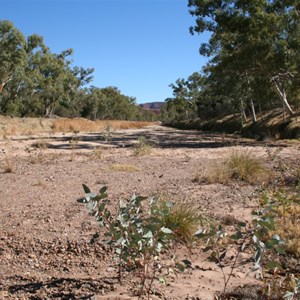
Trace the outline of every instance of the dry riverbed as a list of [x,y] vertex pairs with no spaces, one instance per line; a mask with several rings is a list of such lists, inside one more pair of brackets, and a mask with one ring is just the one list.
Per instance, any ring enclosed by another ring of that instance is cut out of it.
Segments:
[[[134,279],[128,274],[123,286],[119,285],[116,278],[116,264],[106,246],[99,242],[91,245],[89,241],[98,228],[93,218],[88,215],[84,206],[75,200],[83,195],[82,183],[87,184],[94,192],[104,185],[108,186],[109,197],[113,203],[117,204],[120,198],[127,199],[134,193],[142,195],[160,195],[176,201],[189,201],[202,214],[216,220],[228,219],[228,215],[239,221],[251,221],[251,211],[256,208],[259,195],[259,187],[235,181],[225,185],[217,183],[207,184],[194,181],[195,176],[205,164],[218,162],[234,151],[250,151],[274,171],[279,161],[286,166],[286,178],[299,164],[300,144],[281,141],[269,143],[243,139],[237,136],[210,134],[194,131],[182,131],[155,125],[146,128],[96,133],[81,132],[33,135],[29,136],[7,136],[0,141],[0,299],[138,299],[133,294]],[[182,259],[189,259],[193,265],[177,276],[171,276],[166,286],[155,283],[156,292],[151,299],[214,299],[214,294],[223,290],[224,282],[221,271],[217,264],[207,260],[208,254],[203,252],[200,246],[190,250],[180,245],[177,255]],[[229,289],[257,284],[252,275],[246,276],[251,264],[248,254],[241,254],[228,286]],[[142,135],[152,146],[145,156],[134,155],[134,146]],[[224,262],[224,273],[229,275],[236,251],[234,247],[227,252]],[[249,292],[254,297],[246,299],[255,299],[255,287]]]

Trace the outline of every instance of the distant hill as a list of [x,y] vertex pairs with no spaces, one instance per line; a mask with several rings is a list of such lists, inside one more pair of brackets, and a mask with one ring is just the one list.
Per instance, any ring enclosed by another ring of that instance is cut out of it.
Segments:
[[158,112],[160,111],[162,106],[163,106],[164,102],[153,102],[149,103],[139,104],[139,108],[140,107],[145,110],[149,110]]

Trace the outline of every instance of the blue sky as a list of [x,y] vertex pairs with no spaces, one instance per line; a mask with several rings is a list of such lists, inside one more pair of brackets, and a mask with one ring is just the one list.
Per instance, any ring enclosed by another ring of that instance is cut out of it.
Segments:
[[185,78],[196,71],[200,71],[206,60],[198,54],[200,43],[206,40],[207,36],[190,35],[189,29],[196,21],[188,14],[187,0],[66,0],[37,0],[33,1],[23,0],[0,0],[0,19],[12,21],[17,28],[22,31],[25,36],[36,33],[44,37],[45,44],[55,53],[70,48],[74,49],[73,61],[75,65],[95,68],[93,85],[98,87],[115,86],[119,88],[123,94],[137,98],[137,103],[160,101],[172,96],[172,91],[168,84],[174,83],[177,78]]

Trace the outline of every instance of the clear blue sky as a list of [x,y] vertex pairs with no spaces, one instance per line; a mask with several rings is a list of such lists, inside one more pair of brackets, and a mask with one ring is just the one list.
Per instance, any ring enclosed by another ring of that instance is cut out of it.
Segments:
[[188,14],[187,0],[51,0],[37,0],[33,1],[23,0],[0,0],[0,19],[12,21],[17,28],[26,36],[36,33],[44,37],[45,44],[55,53],[70,48],[74,49],[73,61],[75,65],[95,68],[93,85],[98,87],[115,86],[119,88],[123,94],[137,98],[137,103],[160,101],[172,96],[172,91],[169,85],[179,78],[185,78],[196,71],[200,71],[205,62],[204,58],[199,55],[199,49],[200,43],[206,40],[207,36],[190,35],[188,28],[196,23],[192,16]]

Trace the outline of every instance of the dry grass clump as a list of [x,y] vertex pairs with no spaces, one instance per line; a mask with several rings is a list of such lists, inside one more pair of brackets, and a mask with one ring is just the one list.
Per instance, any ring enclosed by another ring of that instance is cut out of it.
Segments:
[[24,118],[0,116],[0,135],[4,140],[7,136],[16,135],[30,135],[43,133],[64,132],[77,132],[82,131],[91,132],[102,131],[104,127],[108,124],[115,129],[135,129],[142,128],[146,126],[152,125],[155,123],[149,122],[130,121],[108,120],[102,120],[92,121],[87,119],[79,118],[70,119],[66,118],[51,119],[45,118]]
[[276,219],[276,233],[285,241],[285,245],[286,251],[294,255],[298,258],[300,258],[300,203],[298,198],[298,202],[293,202],[280,205],[276,210],[278,216]]
[[93,121],[81,118],[77,118],[73,119],[54,119],[52,127],[53,131],[58,132],[78,132],[82,131],[91,132],[102,131],[108,126],[116,130],[119,129],[133,129],[142,128],[150,125],[153,123],[146,122],[130,121],[108,120],[101,120]]
[[12,136],[17,134],[17,130],[16,129],[13,125],[13,127],[5,127],[3,126],[0,130],[0,136],[2,136],[3,140],[8,140],[10,135],[11,136]]
[[198,208],[196,208],[194,204],[184,200],[179,200],[174,203],[170,201],[160,201],[159,206],[160,211],[162,214],[161,221],[161,225],[172,230],[176,236],[177,240],[185,244],[190,245],[194,240],[194,234],[199,228],[202,222],[202,217]]
[[92,152],[92,158],[95,159],[101,159],[103,154],[103,149],[100,147],[95,147]]
[[45,156],[42,150],[41,149],[38,153],[32,154],[29,155],[28,158],[29,163],[34,164],[42,164],[44,162],[45,158]]
[[53,120],[52,128],[54,132],[70,132],[89,131],[96,131],[97,129],[95,122],[85,119],[81,118],[78,118],[74,119],[57,119]]
[[195,176],[193,181],[201,183],[217,183],[226,184],[232,179],[244,181],[253,184],[264,183],[270,179],[270,171],[264,167],[262,163],[254,156],[249,151],[243,152],[239,152],[235,151],[226,159],[220,162],[207,164],[206,166],[202,167],[200,171]]
[[129,164],[114,164],[111,166],[111,170],[115,171],[126,172],[135,172],[140,171],[136,166]]
[[214,183],[228,184],[230,180],[231,176],[230,170],[223,164],[225,163],[216,163],[208,162],[205,166],[201,166],[200,170],[196,174],[193,179],[194,182],[211,184]]
[[253,156],[251,152],[247,151],[248,152],[233,152],[230,156],[227,162],[227,166],[231,173],[231,178],[237,179],[248,182],[254,184],[263,182],[270,179],[270,171],[266,169],[258,159],[254,156]]
[[153,148],[149,143],[145,137],[143,136],[142,136],[138,138],[138,142],[134,145],[134,150],[133,155],[136,156],[142,156],[149,155],[151,152]]
[[[142,128],[151,125],[155,124],[152,122],[132,121],[119,121],[115,120],[117,121],[110,121],[105,123],[107,123],[112,126],[115,130],[120,129],[137,129]],[[103,122],[105,121],[96,121],[99,122]]]
[[13,118],[5,116],[0,116],[0,136],[2,135],[4,137],[14,135],[21,135],[23,136],[36,134],[43,133],[47,133],[51,132],[51,126],[53,122],[53,120],[52,119],[32,118],[23,118],[13,117]]

